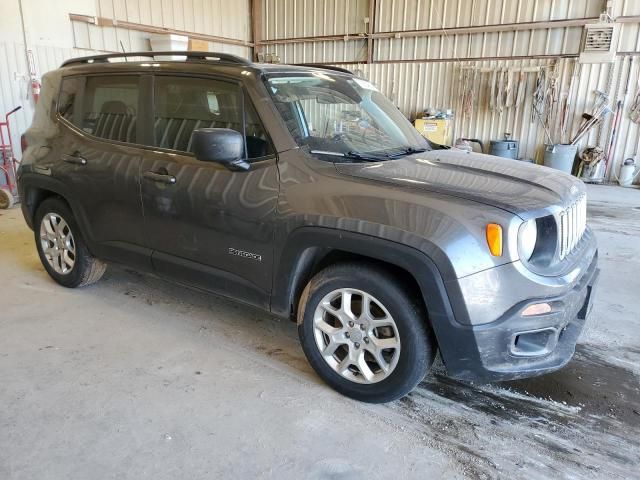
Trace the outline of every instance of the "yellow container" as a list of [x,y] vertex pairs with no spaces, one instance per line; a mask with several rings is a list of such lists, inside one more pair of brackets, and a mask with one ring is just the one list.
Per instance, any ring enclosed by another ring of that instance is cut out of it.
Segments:
[[414,123],[415,128],[417,129],[419,133],[432,142],[443,145],[452,145],[452,119],[416,119]]

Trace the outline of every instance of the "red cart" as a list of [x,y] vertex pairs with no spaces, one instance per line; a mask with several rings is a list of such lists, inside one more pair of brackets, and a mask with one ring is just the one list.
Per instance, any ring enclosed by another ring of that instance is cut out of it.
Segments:
[[22,107],[18,106],[6,114],[4,122],[0,122],[0,182],[4,179],[6,183],[0,183],[0,209],[10,209],[18,198],[16,179],[16,172],[17,160],[14,154],[9,121],[10,116],[21,109]]

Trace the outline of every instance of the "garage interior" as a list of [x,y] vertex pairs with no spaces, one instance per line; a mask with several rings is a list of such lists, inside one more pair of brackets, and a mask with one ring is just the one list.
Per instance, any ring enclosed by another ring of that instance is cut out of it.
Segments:
[[[407,397],[385,405],[370,405],[349,400],[325,386],[306,362],[293,324],[245,306],[111,264],[102,282],[83,289],[62,289],[45,274],[18,203],[0,213],[0,269],[3,279],[0,300],[0,478],[313,478],[638,478],[640,474],[640,190],[640,2],[632,0],[244,0],[58,0],[2,0],[0,20],[0,118],[11,127],[3,139],[20,162],[20,135],[30,126],[43,75],[69,58],[117,52],[188,50],[231,53],[261,63],[328,65],[347,69],[375,85],[432,143],[549,166],[581,178],[588,186],[588,222],[597,235],[601,275],[594,307],[570,364],[557,372],[529,379],[491,384],[472,384],[449,379],[441,364]],[[0,172],[0,187],[16,196],[13,174]],[[14,162],[4,148],[5,167]]]

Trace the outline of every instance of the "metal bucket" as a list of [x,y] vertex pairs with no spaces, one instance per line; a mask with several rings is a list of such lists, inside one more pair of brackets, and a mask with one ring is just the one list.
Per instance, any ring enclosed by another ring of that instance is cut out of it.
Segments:
[[490,143],[490,149],[489,153],[492,155],[502,157],[504,158],[517,159],[518,155],[518,141],[512,140],[492,140]]
[[571,145],[557,144],[555,145],[545,144],[544,165],[556,169],[560,170],[571,175],[574,162],[578,148],[576,145]]

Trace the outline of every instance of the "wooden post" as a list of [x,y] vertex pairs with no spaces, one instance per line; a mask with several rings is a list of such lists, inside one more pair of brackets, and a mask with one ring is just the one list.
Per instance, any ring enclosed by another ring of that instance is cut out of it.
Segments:
[[256,61],[258,60],[258,54],[261,50],[262,30],[262,4],[263,0],[251,0],[251,13],[250,11],[251,19],[252,38],[253,46],[253,60]]
[[367,63],[369,64],[373,63],[373,58],[374,40],[372,36],[375,32],[375,20],[377,4],[376,0],[369,0],[369,17],[367,37]]

